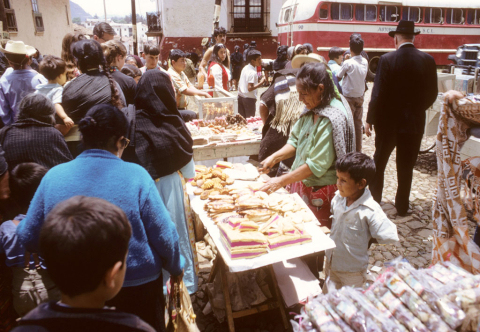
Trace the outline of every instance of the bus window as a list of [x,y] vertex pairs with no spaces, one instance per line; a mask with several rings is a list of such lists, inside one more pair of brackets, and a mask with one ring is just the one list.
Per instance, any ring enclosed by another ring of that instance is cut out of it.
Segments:
[[331,16],[333,20],[352,20],[353,15],[353,6],[350,4],[331,3]]
[[463,9],[459,9],[455,8],[456,9],[447,9],[447,11],[446,20],[448,24],[464,24],[465,19],[464,18],[463,13]]
[[289,9],[286,9],[284,16],[284,21],[285,23],[289,22],[289,18],[291,14],[292,9],[291,8],[287,8]]
[[443,12],[441,8],[426,8],[425,11],[425,23],[440,24],[444,23],[443,22]]
[[376,21],[376,17],[377,9],[375,5],[363,5],[357,4],[355,7],[355,19],[358,21]]
[[467,15],[467,23],[471,25],[480,25],[480,10],[478,9],[469,9]]
[[421,9],[418,7],[403,7],[402,15],[402,19],[405,20],[412,21],[416,23],[422,22],[421,21],[422,17],[421,13]]
[[394,6],[381,6],[380,11],[380,21],[387,22],[397,22],[399,19],[399,14],[398,7]]
[[320,9],[320,19],[328,19],[328,3],[322,3]]

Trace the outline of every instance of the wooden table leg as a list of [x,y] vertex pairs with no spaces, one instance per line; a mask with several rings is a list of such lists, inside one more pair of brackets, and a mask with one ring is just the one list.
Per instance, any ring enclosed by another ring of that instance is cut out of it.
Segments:
[[231,302],[229,293],[229,289],[228,284],[226,272],[227,272],[227,267],[219,255],[218,257],[219,261],[221,277],[222,277],[222,285],[225,302],[226,308],[226,313],[229,329],[230,332],[235,332],[234,322],[233,318]]
[[220,258],[218,253],[214,260],[212,265],[212,269],[211,269],[209,277],[207,281],[207,283],[212,283],[214,280],[215,276],[217,272],[218,266],[218,262]]
[[284,309],[284,305],[283,298],[278,287],[277,281],[276,279],[274,270],[272,265],[269,265],[268,267],[271,275],[274,286],[274,290],[278,304],[279,309],[281,314],[285,329],[288,329],[290,326],[287,315],[286,314]]

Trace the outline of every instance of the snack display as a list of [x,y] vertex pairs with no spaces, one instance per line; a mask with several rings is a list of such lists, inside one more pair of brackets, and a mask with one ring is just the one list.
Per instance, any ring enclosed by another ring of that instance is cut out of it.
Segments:
[[[462,269],[448,262],[439,263],[430,268],[417,270],[404,260],[396,259],[391,265],[374,283],[365,290],[344,287],[338,290],[331,290],[328,294],[309,299],[305,306],[303,311],[296,319],[306,319],[321,332],[324,322],[328,322],[328,331],[362,331],[424,332],[431,331],[464,331],[464,324],[469,320],[464,311],[480,304],[480,289],[477,277]],[[309,331],[313,330],[303,328],[304,324],[294,324],[294,331]],[[477,326],[479,322],[474,322],[472,326]],[[460,289],[455,286],[460,284]],[[434,290],[432,284],[436,286]],[[332,326],[332,321],[336,326]]]
[[194,191],[195,195],[200,195],[202,199],[207,199],[214,191],[218,191],[218,193],[227,193],[223,190],[226,185],[234,184],[234,180],[227,176],[220,167],[213,168],[209,168],[202,166],[197,165],[195,168],[196,174],[191,184],[193,186],[199,188]]
[[234,141],[238,139],[241,140],[258,138],[261,133],[263,123],[260,117],[253,117],[246,119],[241,114],[228,114],[228,116],[194,120],[187,123],[186,124],[194,140],[206,140],[208,142],[220,141],[225,142]]

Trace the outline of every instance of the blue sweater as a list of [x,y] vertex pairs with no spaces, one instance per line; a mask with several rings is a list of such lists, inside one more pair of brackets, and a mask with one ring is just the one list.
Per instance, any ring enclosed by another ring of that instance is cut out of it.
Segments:
[[92,149],[83,152],[75,160],[53,167],[44,177],[31,203],[26,217],[17,228],[17,233],[21,241],[30,252],[38,252],[39,246],[39,232],[47,214],[54,208],[56,204],[69,198],[79,195],[102,198],[122,208],[131,224],[132,232],[127,259],[127,268],[124,287],[141,285],[155,280],[160,276],[162,267],[173,275],[180,275],[183,269],[185,260],[180,253],[178,242],[179,238],[174,224],[171,220],[152,179],[145,169],[138,165],[123,161],[108,151]]

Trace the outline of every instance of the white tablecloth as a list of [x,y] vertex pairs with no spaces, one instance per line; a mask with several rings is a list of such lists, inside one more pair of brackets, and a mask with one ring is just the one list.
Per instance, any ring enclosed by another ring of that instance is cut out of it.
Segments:
[[[312,237],[312,242],[296,246],[288,247],[270,252],[259,257],[248,259],[240,259],[232,260],[228,252],[221,242],[221,236],[218,227],[208,215],[204,208],[206,200],[201,200],[199,196],[193,195],[193,187],[188,184],[187,191],[189,194],[192,209],[198,214],[204,226],[208,231],[224,261],[229,268],[229,272],[240,272],[258,268],[279,262],[295,258],[300,257],[330,249],[335,247],[334,243],[320,228],[317,220],[304,224],[305,229]],[[245,186],[251,182],[243,181],[236,181],[235,185],[240,186],[242,182]],[[296,194],[297,201],[302,199]],[[305,208],[310,211],[306,205],[305,203]]]

